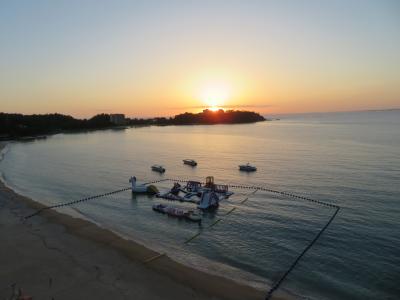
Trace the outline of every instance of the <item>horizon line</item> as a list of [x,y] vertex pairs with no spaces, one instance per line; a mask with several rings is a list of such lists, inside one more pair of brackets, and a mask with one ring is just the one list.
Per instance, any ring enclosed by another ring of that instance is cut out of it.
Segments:
[[[392,107],[394,108],[380,109],[369,109],[347,110],[323,111],[298,112],[278,113],[272,113],[268,114],[258,113],[263,116],[275,116],[294,115],[317,114],[341,113],[362,112],[369,112],[400,111],[400,107]],[[77,115],[58,112],[38,113],[34,113],[28,114],[17,112],[8,112],[0,111],[0,113],[9,114],[35,115],[59,114],[73,117],[77,119],[86,119],[101,114],[110,114],[108,115],[117,114],[124,114],[128,118],[145,119],[166,118],[170,118],[174,116],[189,112],[182,112],[174,115],[164,116],[137,116],[127,115],[122,112],[118,112],[108,113],[104,112],[91,115],[91,117],[77,117]],[[241,106],[237,105],[238,106],[227,106],[225,109],[222,105],[220,108],[225,111],[231,108],[235,107],[239,108],[240,107],[256,107],[252,105]],[[206,109],[210,107],[202,106],[198,106],[197,108]]]

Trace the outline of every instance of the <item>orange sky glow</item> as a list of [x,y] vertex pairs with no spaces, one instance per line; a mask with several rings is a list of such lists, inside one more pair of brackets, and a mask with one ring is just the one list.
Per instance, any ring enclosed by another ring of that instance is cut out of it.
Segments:
[[252,110],[266,115],[275,114],[400,108],[400,42],[398,14],[400,7],[391,1],[343,1],[319,3],[296,1],[286,3],[262,1],[201,1],[189,4],[183,1],[171,1],[138,4],[129,1],[114,5],[110,2],[72,2],[29,4],[22,5],[10,2],[0,10],[0,36],[2,40],[0,51],[0,111],[30,114],[59,112],[77,117],[89,117],[99,113],[121,113],[133,117],[147,117],[170,116],[187,111],[198,112],[205,108],[215,108]]

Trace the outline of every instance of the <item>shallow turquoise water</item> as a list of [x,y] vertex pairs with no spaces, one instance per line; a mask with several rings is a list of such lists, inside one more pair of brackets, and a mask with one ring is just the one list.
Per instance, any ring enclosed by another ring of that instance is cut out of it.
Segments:
[[[222,183],[258,185],[292,192],[339,205],[343,208],[338,216],[316,244],[305,256],[281,287],[304,298],[325,299],[397,299],[400,294],[400,220],[400,111],[372,112],[300,115],[287,117],[277,121],[245,125],[183,126],[135,128],[123,131],[102,131],[83,134],[62,134],[53,136],[44,141],[10,144],[0,164],[3,180],[19,192],[46,203],[56,203],[73,200],[128,186],[128,178],[133,175],[144,181],[170,177],[203,179],[208,175],[213,175],[216,181]],[[248,190],[233,190],[236,194],[223,204],[215,214],[208,214],[201,230],[194,224],[166,217],[151,211],[151,204],[163,201],[145,196],[134,197],[128,192],[83,203],[65,210],[70,213],[83,215],[124,235],[166,252],[177,259],[198,267],[261,287],[277,280],[333,213],[331,209],[262,192],[258,192],[229,216],[223,215],[247,196]],[[239,172],[237,164],[250,162],[258,166],[258,171],[250,174]],[[150,166],[157,163],[162,164],[168,169],[164,176],[151,172]],[[187,246],[182,246],[183,241],[200,230],[203,234]],[[192,168],[181,163],[184,157],[198,160],[198,167]],[[206,227],[219,218],[224,219],[211,229]],[[172,183],[162,183],[159,188],[169,187]]]

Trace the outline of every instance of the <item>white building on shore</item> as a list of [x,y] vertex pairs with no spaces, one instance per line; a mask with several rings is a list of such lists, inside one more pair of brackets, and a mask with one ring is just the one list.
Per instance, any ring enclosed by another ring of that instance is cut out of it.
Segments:
[[126,125],[126,121],[125,116],[124,114],[111,114],[110,117],[110,122],[111,122],[116,125]]

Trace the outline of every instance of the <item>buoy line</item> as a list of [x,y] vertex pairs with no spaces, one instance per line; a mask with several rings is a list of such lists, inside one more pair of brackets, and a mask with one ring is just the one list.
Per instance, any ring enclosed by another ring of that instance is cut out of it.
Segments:
[[[335,208],[335,211],[324,226],[306,247],[296,258],[287,270],[271,288],[267,294],[265,300],[269,300],[285,279],[296,266],[301,259],[316,242],[331,223],[334,220],[340,209],[340,206],[333,204],[286,192],[257,186],[235,185],[226,184],[229,187],[239,189],[254,189],[254,191],[248,194],[245,199],[240,202],[240,204],[244,204],[249,198],[249,196],[257,192],[258,190],[272,193],[297,199],[305,200],[317,204],[327,207]],[[24,219],[28,219],[41,213],[42,211],[50,209],[68,206],[111,195],[129,190],[132,187],[128,187],[105,193],[84,198],[77,200],[44,207],[36,211],[30,215],[24,217]],[[145,183],[144,185],[152,184],[167,181],[179,182],[184,183],[190,181],[188,180],[166,178]],[[167,255],[165,253],[161,253],[144,261],[144,263],[149,263]],[[184,241],[182,245],[186,245],[197,237],[201,235],[202,231],[201,231]],[[224,219],[219,218],[207,227],[210,228],[214,226]],[[224,215],[226,216],[239,208],[236,206]]]

